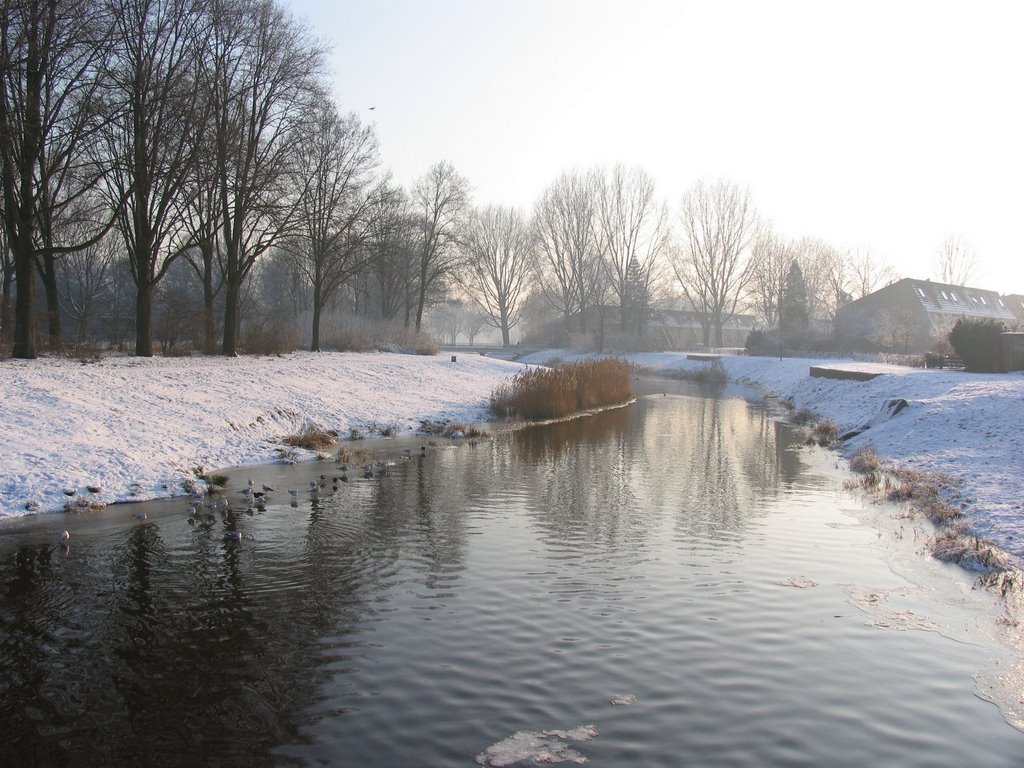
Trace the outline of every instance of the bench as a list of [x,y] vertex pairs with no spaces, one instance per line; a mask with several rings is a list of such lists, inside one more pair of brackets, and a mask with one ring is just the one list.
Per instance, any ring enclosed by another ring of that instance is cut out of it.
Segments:
[[926,368],[943,369],[962,369],[965,367],[960,357],[955,355],[943,355],[935,353],[926,353],[925,358],[925,364]]

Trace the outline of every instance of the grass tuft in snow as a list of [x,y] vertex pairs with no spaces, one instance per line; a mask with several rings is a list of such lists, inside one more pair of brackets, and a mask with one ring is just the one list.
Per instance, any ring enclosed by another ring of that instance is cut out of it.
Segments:
[[332,431],[321,429],[311,424],[302,432],[286,437],[283,442],[287,445],[292,447],[315,451],[322,451],[333,446],[336,441],[337,433]]
[[837,424],[830,420],[826,420],[814,424],[807,438],[808,445],[817,445],[823,447],[834,447],[838,442],[839,428]]

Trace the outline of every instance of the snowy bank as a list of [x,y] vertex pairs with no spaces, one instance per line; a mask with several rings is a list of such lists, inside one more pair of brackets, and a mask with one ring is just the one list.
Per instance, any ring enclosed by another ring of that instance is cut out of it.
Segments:
[[486,420],[489,394],[501,380],[521,369],[517,364],[478,356],[434,357],[379,353],[296,353],[280,357],[107,358],[86,364],[70,359],[0,360],[0,421],[3,431],[3,452],[0,457],[0,518],[62,509],[72,491],[79,497],[106,503],[177,495],[198,466],[206,470],[274,461],[281,440],[312,425],[346,435],[351,428],[366,430],[374,425],[396,427],[400,434],[417,430],[421,419],[475,422]]
[[[880,455],[912,468],[944,474],[960,480],[960,500],[972,532],[986,538],[1024,561],[1024,374],[984,374],[827,360],[732,356],[722,356],[721,360],[731,380],[749,383],[791,400],[797,408],[808,408],[840,425],[840,433],[869,423],[889,398],[904,398],[910,405],[890,420],[874,426],[843,444],[846,454],[869,442]],[[699,370],[710,363],[686,359],[686,354],[662,353],[626,355],[633,363],[664,373]],[[868,381],[857,381],[810,377],[810,367],[816,365],[882,374]],[[556,351],[534,355],[524,362],[541,363],[554,356],[572,360],[573,353]]]

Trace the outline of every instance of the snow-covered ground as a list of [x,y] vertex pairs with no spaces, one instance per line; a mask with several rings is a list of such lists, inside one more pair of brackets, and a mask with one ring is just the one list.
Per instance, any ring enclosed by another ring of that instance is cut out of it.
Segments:
[[[1024,373],[984,374],[828,360],[733,356],[721,357],[730,379],[753,384],[792,401],[797,408],[808,408],[840,425],[842,433],[870,422],[890,397],[907,399],[909,406],[891,419],[875,425],[844,444],[846,454],[869,442],[879,454],[912,468],[944,474],[961,481],[958,492],[972,530],[1024,561]],[[632,362],[664,373],[701,369],[709,363],[686,359],[685,353],[628,354]],[[816,365],[883,374],[867,382],[811,377],[808,370]],[[563,350],[533,355],[527,362],[541,363],[549,358],[573,359],[574,355]]]
[[69,359],[0,360],[0,424],[4,433],[0,461],[0,518],[63,509],[71,490],[79,498],[107,503],[183,494],[183,485],[199,466],[206,470],[274,461],[282,439],[311,425],[347,436],[350,429],[394,426],[407,434],[418,428],[421,419],[473,422],[485,421],[488,398],[495,385],[521,366],[480,356],[432,357],[396,354],[296,353],[280,357],[109,358],[85,364]]
[[[346,434],[352,428],[397,425],[402,433],[413,432],[422,419],[485,422],[487,398],[499,381],[520,369],[520,365],[474,355],[424,357],[393,354],[297,353],[281,357],[110,358],[86,364],[64,359],[0,362],[0,423],[4,432],[0,468],[0,518],[63,509],[66,489],[86,498],[109,502],[179,494],[197,466],[206,470],[273,461],[281,439],[312,425]],[[722,357],[730,378],[759,386],[850,429],[870,421],[889,398],[905,398],[910,407],[846,443],[846,451],[870,441],[880,454],[909,466],[956,477],[972,529],[1024,559],[1024,374],[988,375],[822,360],[751,357]],[[664,372],[703,368],[708,363],[688,360],[682,353],[629,355],[635,363]],[[809,377],[809,366],[817,364],[883,373],[867,382]],[[540,364],[551,358],[572,359],[571,353],[548,351],[527,361]]]

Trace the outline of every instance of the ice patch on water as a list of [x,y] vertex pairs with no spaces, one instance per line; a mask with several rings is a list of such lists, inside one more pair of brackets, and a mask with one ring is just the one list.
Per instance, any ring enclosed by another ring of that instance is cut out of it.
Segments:
[[609,702],[614,706],[628,706],[637,703],[637,696],[630,694],[618,695],[613,697]]
[[570,746],[569,742],[588,742],[599,734],[594,724],[578,726],[569,730],[547,730],[538,732],[520,731],[505,739],[489,747],[474,758],[479,765],[499,768],[532,763],[538,765],[569,763],[580,765],[586,764],[588,759]]
[[817,583],[808,578],[799,576],[797,577],[792,577],[781,584],[784,586],[789,586],[802,589],[811,588],[817,586]]

